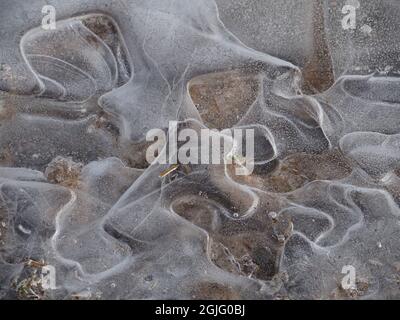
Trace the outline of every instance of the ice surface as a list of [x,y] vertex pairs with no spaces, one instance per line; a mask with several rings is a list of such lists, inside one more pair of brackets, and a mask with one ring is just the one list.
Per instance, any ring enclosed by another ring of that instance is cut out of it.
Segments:
[[[330,1],[166,0],[89,0],[49,1],[56,8],[57,29],[45,30],[41,27],[43,1],[1,0],[0,13],[0,298],[39,299],[305,299],[326,299],[400,298],[400,168],[399,21],[400,7],[397,0]],[[169,165],[147,164],[144,158],[147,131],[156,127],[166,131],[170,120],[178,120],[181,128],[255,128],[255,170],[250,176],[237,175],[232,165],[191,165],[162,177]],[[44,289],[38,279],[41,265],[52,265],[56,273],[56,288]],[[352,265],[356,271],[356,288],[348,289],[342,287],[342,267]],[[355,29],[343,29],[344,5],[356,8]]]

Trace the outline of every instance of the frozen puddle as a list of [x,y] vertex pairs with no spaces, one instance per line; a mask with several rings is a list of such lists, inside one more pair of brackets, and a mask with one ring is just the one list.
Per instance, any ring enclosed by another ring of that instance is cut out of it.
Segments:
[[[353,299],[400,298],[400,110],[399,81],[400,6],[397,0],[335,1],[250,0],[148,1],[86,0],[52,1],[53,6],[42,12],[43,1],[14,0],[13,4],[1,3],[0,72],[0,299]],[[217,137],[227,138],[220,130],[254,130],[254,151],[245,141],[245,156],[232,147],[231,163],[148,163],[149,142],[145,139],[150,129],[158,129],[166,135],[158,143],[170,152],[175,132],[171,132],[171,121],[177,121],[176,134],[212,129]],[[245,165],[251,150],[254,154],[253,168],[247,175],[238,174],[237,168]],[[56,21],[52,27],[51,13],[54,8]]]

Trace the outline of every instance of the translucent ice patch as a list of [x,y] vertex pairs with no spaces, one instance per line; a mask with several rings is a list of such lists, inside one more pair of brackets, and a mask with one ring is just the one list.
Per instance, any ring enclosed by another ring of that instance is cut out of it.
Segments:
[[126,53],[123,41],[119,35],[117,27],[113,21],[103,15],[92,15],[58,22],[57,29],[48,31],[40,28],[32,30],[24,36],[21,46],[28,62],[44,84],[44,89],[41,96],[66,101],[82,102],[93,96],[110,91],[117,85],[127,81],[130,75],[130,67],[126,59]]
[[400,168],[400,135],[386,135],[369,132],[359,132],[345,135],[340,142],[341,148],[345,155],[357,162],[358,165],[370,174],[374,176],[382,176],[396,169]]

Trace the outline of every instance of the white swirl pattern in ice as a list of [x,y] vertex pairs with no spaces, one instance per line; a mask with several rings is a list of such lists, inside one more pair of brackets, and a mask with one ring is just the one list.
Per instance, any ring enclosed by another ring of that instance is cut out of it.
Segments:
[[[42,1],[1,0],[0,7],[0,298],[181,299],[259,299],[400,298],[400,59],[400,3],[396,0],[365,0],[357,10],[357,28],[345,31],[341,25],[343,1],[295,0],[55,0],[49,2],[57,11],[57,29],[42,30]],[[145,163],[145,134],[152,128],[165,128],[175,119],[185,128],[255,128],[256,169],[250,176],[237,176],[230,165],[191,165],[188,171],[179,168],[174,174],[159,178],[166,166]],[[41,263],[56,267],[56,289],[45,290],[35,283]],[[342,267],[353,265],[357,275],[356,289],[349,292],[340,287]]]

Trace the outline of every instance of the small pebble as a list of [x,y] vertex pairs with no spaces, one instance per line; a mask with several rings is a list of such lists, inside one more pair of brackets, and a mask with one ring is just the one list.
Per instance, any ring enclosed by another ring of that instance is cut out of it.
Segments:
[[271,212],[268,214],[271,219],[276,220],[278,215],[277,214],[276,212]]
[[286,239],[284,235],[278,235],[277,238],[279,242],[285,242]]
[[144,280],[149,282],[153,280],[153,276],[151,275],[149,275],[145,277]]

